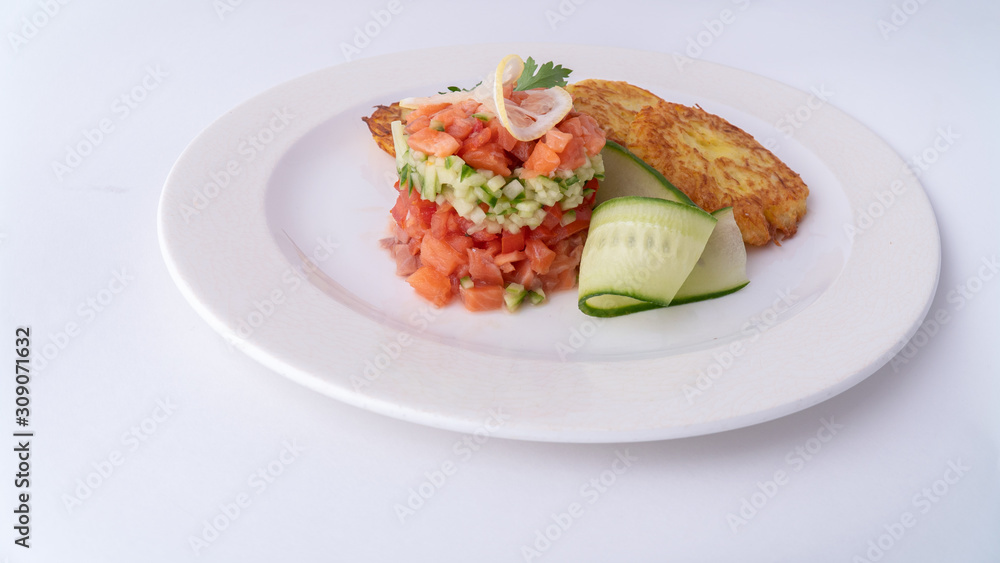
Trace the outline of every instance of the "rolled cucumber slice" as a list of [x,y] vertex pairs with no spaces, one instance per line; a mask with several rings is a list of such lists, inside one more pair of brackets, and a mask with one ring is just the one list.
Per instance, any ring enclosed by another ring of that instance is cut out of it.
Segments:
[[695,206],[694,202],[686,195],[674,186],[659,172],[625,148],[613,141],[608,140],[601,154],[605,170],[605,179],[601,181],[594,203],[599,204],[614,198],[628,196],[639,196],[660,198]]
[[732,207],[727,207],[711,213],[717,220],[716,226],[698,261],[669,305],[676,305],[705,300],[723,296],[739,290],[750,282],[746,274],[747,256],[741,233],[734,217]]
[[658,198],[629,196],[615,198],[601,204],[594,209],[587,241],[581,259],[579,283],[579,308],[587,315],[609,317],[670,305],[701,256],[717,222],[715,217],[694,206]]

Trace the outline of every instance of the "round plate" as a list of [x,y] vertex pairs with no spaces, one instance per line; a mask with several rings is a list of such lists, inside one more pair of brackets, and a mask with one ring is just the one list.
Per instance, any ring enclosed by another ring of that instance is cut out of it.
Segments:
[[[510,44],[424,50],[366,59],[312,73],[269,90],[235,108],[204,130],[182,154],[166,181],[159,209],[159,236],[166,263],[182,293],[215,330],[263,364],[321,393],[375,412],[441,428],[520,439],[581,442],[640,441],[706,434],[758,423],[803,409],[851,387],[885,364],[914,333],[927,312],[938,281],[941,245],[934,216],[924,192],[899,156],[866,127],[825,102],[821,92],[807,93],[744,71],[664,54],[579,45]],[[798,172],[810,188],[808,210],[797,235],[778,246],[748,250],[749,287],[724,298],[601,321],[578,312],[575,291],[556,295],[543,305],[515,312],[468,313],[458,302],[441,310],[428,307],[394,271],[394,262],[378,241],[388,233],[395,162],[376,147],[361,119],[377,104],[439,91],[450,85],[471,87],[509,52],[575,69],[570,79],[599,78],[630,81],[676,103],[697,104],[748,131]]]

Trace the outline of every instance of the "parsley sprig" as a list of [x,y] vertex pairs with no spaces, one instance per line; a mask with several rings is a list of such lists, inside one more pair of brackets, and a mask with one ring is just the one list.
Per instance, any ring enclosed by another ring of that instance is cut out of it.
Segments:
[[[530,55],[524,62],[524,68],[518,80],[515,90],[520,91],[538,88],[550,88],[554,86],[566,87],[567,79],[572,70],[559,65],[555,65],[552,61],[546,62],[539,67]],[[469,91],[480,85],[482,81],[469,88],[461,88],[454,86],[447,87],[447,92],[439,92],[440,95],[448,92]]]
[[556,65],[551,61],[545,63],[538,67],[532,57],[529,56],[525,61],[524,69],[517,81],[517,85],[515,90],[521,91],[538,88],[550,88],[556,86],[565,87],[567,84],[567,78],[572,71],[571,69],[565,68],[561,65]]

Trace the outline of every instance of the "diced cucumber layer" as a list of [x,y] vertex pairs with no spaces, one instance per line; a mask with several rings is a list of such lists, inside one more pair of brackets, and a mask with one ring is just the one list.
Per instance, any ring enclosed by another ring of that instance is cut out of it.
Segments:
[[[456,155],[440,158],[410,149],[402,121],[392,122],[393,139],[401,187],[410,193],[414,190],[425,200],[451,203],[459,215],[473,222],[475,226],[469,231],[485,230],[492,233],[499,233],[503,230],[518,232],[523,226],[533,230],[545,219],[547,212],[544,208],[558,204],[563,210],[574,209],[581,204],[586,196],[584,187],[589,180],[602,177],[604,170],[602,156],[598,154],[587,158],[583,165],[573,171],[557,170],[552,175],[521,178],[524,168],[515,168],[509,177],[497,175],[490,171],[474,169]],[[485,211],[479,204],[487,204]]]
[[587,241],[581,259],[579,283],[579,307],[585,313],[595,316],[615,316],[670,304],[699,259],[717,223],[716,218],[694,206],[658,198],[628,196],[609,200],[594,209]]
[[525,299],[528,294],[528,292],[523,285],[516,283],[508,283],[504,291],[504,301],[509,311],[513,312],[518,308]]

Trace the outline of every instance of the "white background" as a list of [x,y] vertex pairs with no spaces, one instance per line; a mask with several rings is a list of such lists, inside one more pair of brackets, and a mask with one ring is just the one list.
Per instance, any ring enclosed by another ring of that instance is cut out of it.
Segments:
[[[30,324],[36,357],[47,343],[58,351],[31,383],[31,549],[15,545],[14,437],[0,441],[0,556],[9,561],[691,561],[1000,561],[1000,417],[998,413],[998,280],[984,264],[1000,254],[996,215],[1000,8],[990,3],[928,1],[776,2],[506,2],[492,7],[400,0],[393,16],[387,2],[243,2],[230,10],[208,0],[142,5],[130,2],[70,3],[36,0],[5,5],[0,52],[0,299],[6,361],[13,363],[14,328]],[[155,220],[160,189],[175,159],[194,136],[226,111],[263,90],[314,70],[348,62],[343,45],[362,45],[350,60],[431,46],[537,40],[617,46],[690,55],[748,70],[805,90],[825,87],[832,103],[871,128],[908,160],[927,151],[934,160],[920,176],[940,223],[943,259],[939,289],[930,311],[948,320],[895,361],[844,394],[799,413],[754,427],[703,437],[640,444],[571,445],[489,439],[478,451],[464,450],[462,435],[381,417],[325,398],[270,372],[224,342],[194,313],[169,278],[158,248]],[[52,165],[106,118],[114,127],[76,167],[59,175]],[[450,462],[458,469],[402,523],[394,509]],[[15,432],[13,374],[0,383],[0,428]],[[119,100],[141,84],[150,67],[161,75],[126,114]],[[617,455],[635,460],[602,493],[588,481],[606,479]],[[367,42],[357,34],[378,15],[392,19]],[[565,532],[554,525],[574,502],[583,508]],[[712,23],[728,8],[736,19],[727,25]],[[278,474],[270,483],[251,476],[269,469]],[[217,534],[204,529],[213,519],[226,528]],[[835,436],[823,430],[824,420],[838,425]],[[769,484],[779,470],[788,476],[780,485]]]

